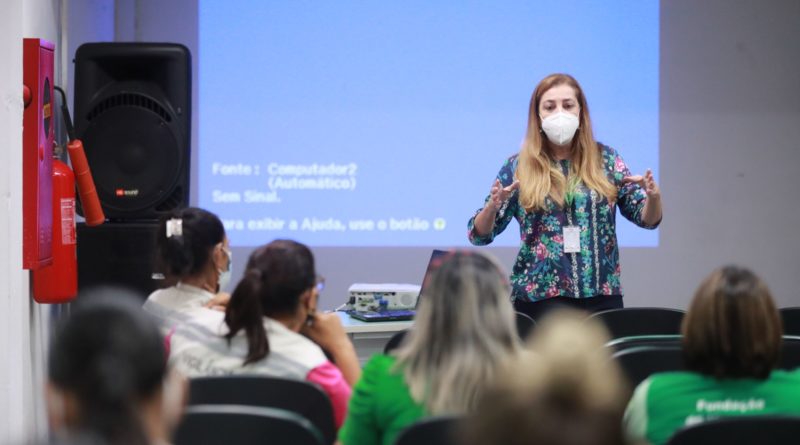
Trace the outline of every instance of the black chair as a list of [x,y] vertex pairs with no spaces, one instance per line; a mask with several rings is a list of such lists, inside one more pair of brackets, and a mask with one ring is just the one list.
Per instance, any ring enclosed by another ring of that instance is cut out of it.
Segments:
[[603,322],[609,331],[612,338],[617,338],[644,335],[679,335],[684,312],[680,310],[667,308],[640,308],[625,308],[608,310],[593,314],[589,317]]
[[384,347],[383,353],[388,355],[391,352],[399,347],[406,336],[408,332],[408,329],[403,329],[403,330],[396,332],[389,340]]
[[204,377],[190,379],[189,405],[243,405],[276,408],[296,413],[309,420],[322,435],[325,444],[332,444],[337,437],[332,405],[328,396],[318,386],[305,381],[258,375],[234,375],[232,376]]
[[681,347],[672,346],[641,346],[625,349],[617,352],[612,355],[613,359],[617,361],[627,377],[633,389],[640,383],[652,374],[660,372],[675,371],[685,370]]
[[[657,372],[684,370],[681,345],[681,335],[658,335],[656,336],[647,336],[625,337],[608,342],[606,346],[614,349],[613,357],[618,360],[620,364],[635,386],[651,374]],[[778,367],[785,370],[792,370],[800,367],[800,336],[783,336],[783,344],[781,354],[781,360]]]
[[784,335],[800,336],[800,307],[779,308],[779,312],[782,318],[784,331]]
[[668,445],[693,445],[724,444],[728,445],[747,444],[765,444],[776,445],[797,443],[800,433],[800,418],[785,416],[766,416],[736,417],[723,418],[709,421],[686,427],[676,432],[668,441]]
[[460,418],[452,416],[438,416],[424,419],[412,425],[401,431],[396,440],[395,445],[457,445],[459,442],[456,437],[457,428]]
[[623,337],[610,340],[605,346],[614,352],[637,347],[648,346],[664,346],[681,347],[682,335],[640,335],[642,336]]
[[800,336],[795,336],[783,335],[783,343],[781,357],[781,361],[779,365],[780,369],[788,370],[792,370],[800,367]]
[[524,340],[528,337],[535,327],[536,323],[534,319],[528,315],[520,312],[515,312],[515,318],[517,331],[519,335],[520,339]]
[[195,405],[187,408],[173,438],[174,445],[226,445],[230,444],[245,445],[261,445],[267,443],[274,445],[324,445],[322,435],[307,419],[293,412],[272,408],[235,405]]

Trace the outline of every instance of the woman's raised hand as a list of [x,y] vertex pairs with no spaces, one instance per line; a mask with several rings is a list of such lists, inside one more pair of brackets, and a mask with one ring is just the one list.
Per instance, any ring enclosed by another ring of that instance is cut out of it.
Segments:
[[519,187],[519,181],[515,180],[512,184],[506,187],[503,187],[500,181],[496,179],[490,191],[491,202],[495,210],[498,211],[503,205]]
[[635,183],[640,185],[645,191],[648,197],[660,197],[660,190],[658,185],[654,179],[651,169],[647,169],[645,175],[638,175],[628,176],[622,179],[624,183]]

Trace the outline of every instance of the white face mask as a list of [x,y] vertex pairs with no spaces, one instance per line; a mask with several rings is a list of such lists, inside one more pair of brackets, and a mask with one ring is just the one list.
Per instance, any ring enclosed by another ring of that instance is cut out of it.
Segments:
[[227,270],[219,271],[218,286],[218,291],[220,291],[227,287],[231,280],[232,272],[232,252],[227,249],[223,249],[229,259]]
[[571,142],[579,125],[579,118],[571,113],[560,111],[542,120],[542,129],[552,143],[561,146],[565,145]]

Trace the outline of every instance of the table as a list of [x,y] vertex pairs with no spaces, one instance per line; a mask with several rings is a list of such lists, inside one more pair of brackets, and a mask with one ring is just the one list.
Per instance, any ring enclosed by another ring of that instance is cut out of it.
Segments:
[[397,332],[410,328],[413,324],[413,320],[401,321],[365,322],[351,318],[346,312],[337,312],[337,314],[340,318],[344,327],[345,331],[350,337],[355,347],[359,360],[362,365],[374,354],[383,352],[383,348],[390,338]]

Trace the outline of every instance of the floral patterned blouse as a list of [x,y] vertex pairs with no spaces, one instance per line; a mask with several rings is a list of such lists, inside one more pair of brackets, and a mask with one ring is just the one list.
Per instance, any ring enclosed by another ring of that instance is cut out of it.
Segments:
[[[478,210],[468,222],[468,238],[473,245],[485,245],[491,243],[496,236],[505,230],[512,218],[519,222],[521,247],[512,270],[511,279],[513,300],[535,301],[558,296],[577,298],[623,294],[620,281],[619,252],[615,229],[616,205],[624,217],[640,227],[654,230],[660,222],[650,226],[642,221],[643,208],[647,198],[643,188],[635,183],[624,184],[622,179],[632,174],[621,157],[613,148],[598,143],[607,177],[618,188],[617,203],[610,203],[606,197],[580,183],[576,186],[571,205],[559,206],[547,197],[545,201],[546,210],[526,211],[518,202],[518,193],[514,193],[496,215],[493,231],[485,236],[478,235],[474,226],[475,217],[482,209]],[[580,226],[580,252],[564,253],[563,230],[565,226]],[[504,187],[513,183],[518,155],[513,155],[504,163],[497,177]],[[570,160],[558,161],[565,175],[569,172]],[[489,203],[488,195],[483,206]]]

